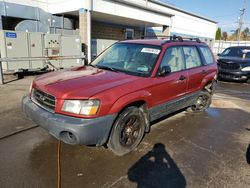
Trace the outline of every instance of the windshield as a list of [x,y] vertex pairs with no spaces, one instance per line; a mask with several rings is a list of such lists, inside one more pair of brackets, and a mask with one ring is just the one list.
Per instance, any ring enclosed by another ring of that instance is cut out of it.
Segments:
[[159,54],[160,54],[161,48],[160,46],[146,45],[142,44],[120,43],[116,43],[95,59],[91,64],[92,65],[97,66],[98,68],[111,70],[114,71],[125,72],[123,73],[139,76],[150,76],[151,72],[153,69]]
[[250,48],[242,48],[236,47],[238,48],[228,48],[223,51],[220,56],[229,57],[235,57],[244,58],[242,57],[246,58],[250,58]]

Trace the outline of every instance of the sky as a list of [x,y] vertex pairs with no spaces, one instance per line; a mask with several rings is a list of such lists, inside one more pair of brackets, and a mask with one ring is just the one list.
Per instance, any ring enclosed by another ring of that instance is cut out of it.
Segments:
[[[233,32],[233,30],[236,30],[238,26],[238,18],[240,14],[240,9],[242,9],[243,8],[244,0],[161,0],[161,1],[185,10],[208,18],[214,20],[218,22],[218,26],[224,31],[228,32],[229,34]],[[250,28],[250,0],[246,0],[246,10],[245,12],[243,21],[244,21],[243,29],[247,27]]]

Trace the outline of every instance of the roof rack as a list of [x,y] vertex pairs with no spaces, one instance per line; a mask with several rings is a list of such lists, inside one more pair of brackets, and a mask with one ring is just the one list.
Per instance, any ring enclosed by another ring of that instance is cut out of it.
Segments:
[[195,41],[199,43],[201,43],[201,40],[199,38],[185,37],[184,37],[174,35],[170,37],[173,37],[171,38],[170,39],[170,40],[183,42],[184,41]]
[[187,37],[183,37],[175,35],[171,36],[162,35],[159,35],[155,36],[143,36],[142,39],[158,38],[163,39],[168,39],[170,40],[165,42],[174,41],[182,42],[187,41],[195,41],[199,43],[201,43],[201,40],[198,38]]
[[140,38],[145,39],[169,39],[173,36],[162,35],[158,35],[152,36],[154,35],[146,35]]

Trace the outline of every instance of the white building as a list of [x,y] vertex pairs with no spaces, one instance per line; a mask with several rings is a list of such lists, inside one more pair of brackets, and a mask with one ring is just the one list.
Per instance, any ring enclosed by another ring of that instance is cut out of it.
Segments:
[[[57,31],[65,27],[64,19],[62,28],[53,25],[58,17],[45,19],[45,21],[41,21],[42,15],[46,12],[65,17],[70,19],[66,20],[69,26],[70,27],[65,29],[77,29],[82,39],[82,43],[86,45],[86,52],[91,52],[91,46],[94,55],[98,54],[104,47],[117,40],[121,40],[133,38],[141,38],[146,35],[178,35],[190,37],[198,37],[210,43],[214,41],[217,24],[215,21],[209,19],[161,2],[156,0],[4,0],[0,6],[0,12],[2,15],[1,19],[8,17],[8,13],[12,12],[11,8],[7,3],[12,3],[35,7],[37,7],[42,10],[39,14],[41,20],[37,19],[39,23],[37,27],[35,28],[43,28],[39,24],[47,24],[51,33],[51,28]],[[25,27],[28,24],[23,24],[21,28]],[[90,53],[88,53],[89,60],[91,56]],[[29,13],[25,11],[23,15]],[[0,22],[4,22],[2,19]],[[49,21],[49,23],[44,22]]]

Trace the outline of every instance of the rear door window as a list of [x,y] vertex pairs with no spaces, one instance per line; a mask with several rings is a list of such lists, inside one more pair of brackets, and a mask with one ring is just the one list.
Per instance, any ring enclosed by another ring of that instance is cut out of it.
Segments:
[[183,48],[186,64],[186,68],[188,69],[196,67],[202,66],[202,62],[200,56],[196,47],[194,46],[184,46]]
[[214,62],[213,56],[209,48],[204,46],[203,46],[199,47],[199,48],[205,60],[205,64],[208,65],[209,64],[213,64]]

